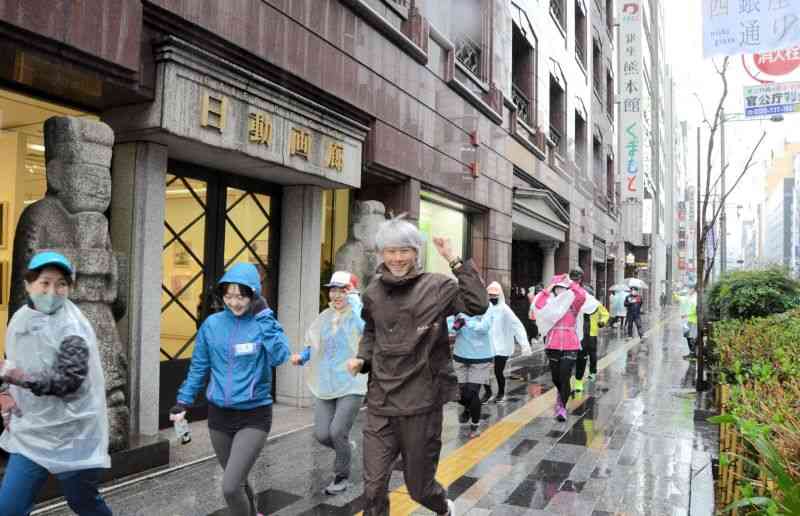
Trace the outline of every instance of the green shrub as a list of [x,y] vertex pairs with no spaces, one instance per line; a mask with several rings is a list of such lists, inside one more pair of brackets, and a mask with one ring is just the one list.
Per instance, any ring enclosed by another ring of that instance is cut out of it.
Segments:
[[[746,463],[741,481],[741,498],[723,511],[740,510],[739,514],[756,515],[800,515],[800,353],[797,346],[800,341],[800,307],[785,312],[764,317],[722,320],[714,324],[712,335],[715,373],[720,383],[730,384],[730,396],[722,409],[723,413],[715,422],[735,424],[748,444],[744,453],[737,457]],[[768,478],[771,482],[765,492],[761,478]]]
[[800,283],[789,276],[785,270],[778,268],[759,270],[735,271],[723,276],[712,288],[708,295],[706,319],[712,321],[731,319],[745,319],[770,315],[784,312],[800,305]]

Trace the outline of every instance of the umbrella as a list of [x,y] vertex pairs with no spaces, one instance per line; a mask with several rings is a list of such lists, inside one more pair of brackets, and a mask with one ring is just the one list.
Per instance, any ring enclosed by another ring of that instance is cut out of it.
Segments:
[[616,285],[612,285],[609,289],[609,291],[615,292],[620,291],[629,291],[630,289],[627,285],[623,284],[614,284]]
[[648,288],[646,283],[641,280],[637,278],[627,278],[625,281],[629,287],[634,288],[640,289],[644,289]]

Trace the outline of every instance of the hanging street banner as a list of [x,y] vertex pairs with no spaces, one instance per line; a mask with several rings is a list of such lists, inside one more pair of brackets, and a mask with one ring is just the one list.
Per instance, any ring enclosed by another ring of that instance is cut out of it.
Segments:
[[704,57],[725,56],[760,53],[789,48],[800,43],[800,0],[702,0],[704,45]]
[[619,162],[623,203],[628,202],[642,203],[644,189],[644,181],[642,170],[642,153],[643,149],[642,134],[642,111],[643,107],[642,94],[642,36],[642,10],[641,0],[621,1],[620,31],[619,74],[621,78],[620,119],[620,137]]
[[746,117],[758,117],[800,112],[800,82],[788,82],[784,83],[775,83],[744,87],[744,112]]

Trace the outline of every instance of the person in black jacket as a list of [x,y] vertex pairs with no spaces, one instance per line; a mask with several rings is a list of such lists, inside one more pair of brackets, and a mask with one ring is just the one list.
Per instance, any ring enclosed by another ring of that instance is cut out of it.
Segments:
[[641,320],[641,314],[642,298],[637,287],[631,287],[631,293],[626,298],[624,302],[627,311],[626,315],[627,337],[632,339],[633,335],[633,327],[635,323],[637,329],[637,333],[640,339],[643,335]]

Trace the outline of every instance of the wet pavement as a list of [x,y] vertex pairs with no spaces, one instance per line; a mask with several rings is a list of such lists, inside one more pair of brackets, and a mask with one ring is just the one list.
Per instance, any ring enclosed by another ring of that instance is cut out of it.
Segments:
[[[522,379],[509,381],[506,405],[485,405],[480,437],[469,440],[465,428],[458,424],[458,404],[447,405],[439,477],[456,503],[458,515],[651,515],[713,514],[710,462],[716,446],[715,428],[705,423],[706,407],[697,402],[693,384],[694,366],[680,358],[687,352],[676,316],[657,317],[645,340],[626,340],[607,335],[600,340],[601,369],[595,382],[588,382],[584,393],[570,402],[570,416],[564,424],[551,417],[554,396],[543,352],[512,363],[511,372]],[[346,493],[333,497],[322,494],[332,475],[333,454],[316,443],[307,427],[272,440],[254,467],[251,480],[259,494],[260,510],[268,515],[352,515],[361,511],[361,413],[351,436],[360,444],[354,456],[352,476],[355,485]],[[105,494],[116,515],[181,516],[227,515],[221,492],[221,467],[211,461],[113,489]],[[413,503],[404,492],[402,474],[395,470],[390,484],[394,514],[432,514]],[[63,509],[36,512],[51,515],[71,514]]]

